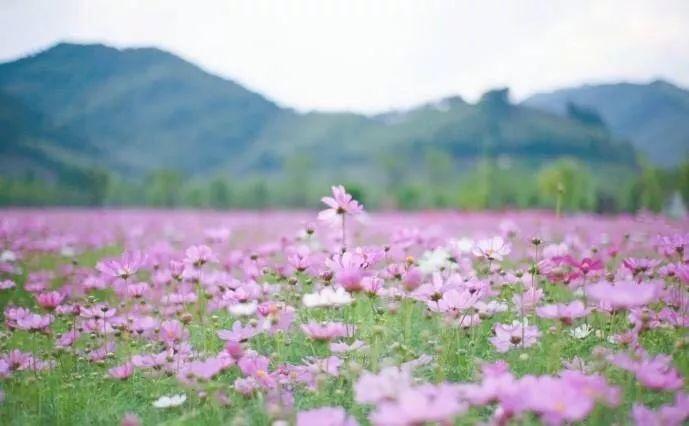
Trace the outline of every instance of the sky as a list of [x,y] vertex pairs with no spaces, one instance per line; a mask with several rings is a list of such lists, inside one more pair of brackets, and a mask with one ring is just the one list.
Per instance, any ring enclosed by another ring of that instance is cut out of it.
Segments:
[[459,95],[472,102],[488,89],[509,86],[514,100],[519,100],[535,92],[588,83],[624,81],[647,82],[660,77],[689,88],[689,0],[465,0],[243,0],[0,0],[0,61],[7,61],[42,50],[60,41],[97,42],[117,47],[155,46],[181,56],[208,71],[236,81],[285,106],[303,110],[345,110],[368,113],[407,108],[448,96]]

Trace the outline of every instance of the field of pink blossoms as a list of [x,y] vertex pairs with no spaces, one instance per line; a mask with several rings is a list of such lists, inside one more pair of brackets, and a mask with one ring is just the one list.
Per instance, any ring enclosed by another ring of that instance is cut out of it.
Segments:
[[71,210],[0,210],[0,424],[84,424],[133,425],[166,424],[297,425],[302,426],[464,424],[597,424],[680,425],[689,422],[689,223],[648,216],[600,217],[587,215],[557,217],[551,212],[457,213],[451,212],[369,213],[338,186],[319,212],[238,212]]

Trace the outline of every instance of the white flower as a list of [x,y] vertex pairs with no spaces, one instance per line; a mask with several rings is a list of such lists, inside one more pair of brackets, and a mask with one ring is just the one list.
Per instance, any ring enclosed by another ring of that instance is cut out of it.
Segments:
[[448,247],[457,251],[463,254],[467,254],[471,252],[475,245],[475,241],[467,237],[463,237],[457,240],[452,240],[448,243]]
[[583,324],[573,329],[569,329],[569,334],[573,337],[579,339],[583,339],[590,335],[593,331],[594,330],[587,325],[589,324]]
[[252,301],[248,303],[238,303],[231,306],[228,309],[230,313],[236,316],[251,316],[256,312],[257,308],[257,301]]
[[422,257],[419,261],[419,268],[423,274],[428,274],[439,271],[444,268],[447,269],[453,266],[449,260],[451,255],[448,251],[443,248],[438,248],[432,251],[427,251],[423,253]]
[[320,292],[307,294],[304,295],[302,301],[307,308],[334,306],[343,306],[351,303],[353,299],[349,293],[340,286],[336,290],[331,287],[325,287]]
[[11,263],[16,261],[17,260],[17,256],[16,255],[13,251],[9,250],[4,250],[0,255],[0,261],[2,262]]
[[495,300],[491,300],[491,301],[487,303],[483,301],[478,301],[474,306],[480,315],[491,316],[496,313],[502,312],[506,312],[508,310],[508,306],[506,303]]
[[76,255],[76,251],[73,247],[69,246],[63,246],[60,251],[60,254],[64,257],[68,257],[70,258],[75,256]]
[[185,402],[187,398],[185,394],[178,394],[180,395],[164,396],[160,397],[159,399],[153,402],[153,406],[157,408],[166,408],[179,406]]
[[477,257],[484,257],[489,260],[501,261],[505,256],[511,252],[511,248],[510,244],[505,242],[502,237],[496,235],[495,237],[488,239],[478,241],[473,250],[473,254]]

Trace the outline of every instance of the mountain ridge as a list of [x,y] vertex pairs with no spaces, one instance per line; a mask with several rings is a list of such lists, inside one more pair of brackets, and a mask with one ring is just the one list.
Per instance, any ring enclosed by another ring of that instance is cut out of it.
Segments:
[[0,64],[0,92],[29,106],[48,119],[52,125],[92,146],[96,153],[78,153],[100,166],[126,176],[140,176],[161,168],[177,169],[189,175],[201,176],[222,173],[237,177],[281,172],[294,154],[308,156],[315,160],[314,168],[333,177],[363,174],[374,176],[380,173],[381,155],[410,165],[428,150],[438,150],[451,157],[456,164],[485,156],[505,155],[531,162],[541,162],[554,157],[572,156],[586,162],[610,162],[635,167],[634,153],[629,145],[600,127],[509,101],[509,91],[490,90],[480,102],[469,103],[457,96],[429,102],[408,110],[370,116],[349,112],[301,112],[281,106],[261,94],[247,89],[232,80],[214,75],[175,55],[157,48],[145,47],[119,49],[100,44],[61,43],[49,49],[15,61]]

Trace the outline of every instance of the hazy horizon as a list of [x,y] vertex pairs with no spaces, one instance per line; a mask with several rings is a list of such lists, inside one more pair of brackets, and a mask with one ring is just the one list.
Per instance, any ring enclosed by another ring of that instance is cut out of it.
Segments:
[[529,1],[516,4],[456,2],[352,2],[344,3],[303,1],[281,2],[197,2],[194,7],[183,7],[184,1],[114,2],[71,0],[58,3],[41,0],[24,1],[8,0],[0,11],[0,31],[5,41],[0,48],[0,61],[7,62],[45,49],[59,42],[100,43],[118,48],[155,47],[168,51],[212,73],[236,82],[284,106],[303,111],[350,111],[368,114],[405,109],[457,94],[470,102],[491,88],[509,87],[517,102],[530,94],[572,86],[623,81],[642,83],[663,79],[683,87],[689,86],[689,62],[684,60],[689,49],[689,3],[679,1],[643,2],[554,2],[547,4]]

